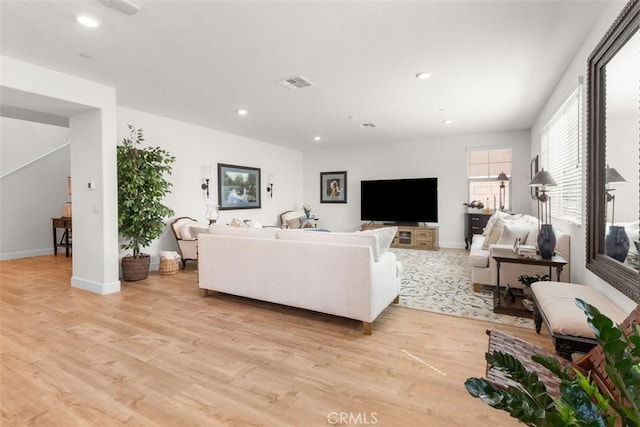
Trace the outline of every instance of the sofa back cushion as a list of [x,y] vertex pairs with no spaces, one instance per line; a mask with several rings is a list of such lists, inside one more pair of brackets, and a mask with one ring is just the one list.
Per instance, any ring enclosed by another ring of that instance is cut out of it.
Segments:
[[270,227],[266,228],[238,227],[219,224],[213,224],[209,226],[209,232],[210,234],[257,238],[268,239],[276,239],[277,237],[276,232],[280,229]]
[[374,261],[379,261],[381,255],[378,235],[374,234],[367,234],[360,232],[347,233],[333,232],[322,232],[306,231],[302,229],[300,230],[277,230],[277,239],[309,242],[324,243],[350,245],[366,246],[370,247],[373,254]]
[[379,228],[361,231],[362,234],[376,235],[378,238],[379,249],[381,254],[387,252],[397,233],[398,227],[383,227]]

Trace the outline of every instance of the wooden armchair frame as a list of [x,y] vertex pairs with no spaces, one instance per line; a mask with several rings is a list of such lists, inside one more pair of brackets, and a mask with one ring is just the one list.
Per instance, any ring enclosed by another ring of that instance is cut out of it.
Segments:
[[186,261],[197,261],[197,240],[184,240],[180,237],[176,228],[177,225],[186,221],[189,220],[195,223],[198,221],[190,217],[177,217],[171,224],[171,229],[175,238],[182,261],[182,269],[184,270],[186,266]]

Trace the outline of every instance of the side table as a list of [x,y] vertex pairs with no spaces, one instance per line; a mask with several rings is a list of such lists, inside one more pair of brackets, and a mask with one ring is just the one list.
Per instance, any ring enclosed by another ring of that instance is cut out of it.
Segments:
[[[70,257],[70,251],[72,247],[72,241],[71,237],[72,229],[72,219],[69,217],[63,217],[59,218],[51,218],[52,220],[53,239],[54,255],[58,256],[57,255],[57,247],[64,247],[66,257]],[[61,238],[58,242],[57,233],[58,228],[64,230]]]
[[[551,259],[544,259],[539,255],[533,258],[523,257],[519,257],[514,253],[512,249],[498,249],[494,248],[492,251],[492,256],[496,262],[497,279],[496,288],[496,293],[494,296],[494,312],[497,313],[519,315],[518,310],[516,309],[502,310],[501,303],[500,280],[500,271],[501,263],[508,263],[530,265],[547,266],[549,269],[549,278],[552,279],[552,269],[556,268],[557,281],[560,282],[563,268],[568,262],[562,256],[554,254]],[[526,310],[527,317],[531,317],[530,311]],[[525,314],[525,309],[519,311]]]

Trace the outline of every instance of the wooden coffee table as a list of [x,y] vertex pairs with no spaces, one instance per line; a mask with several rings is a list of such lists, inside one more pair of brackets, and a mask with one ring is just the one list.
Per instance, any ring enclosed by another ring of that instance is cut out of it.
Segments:
[[561,255],[554,254],[551,259],[544,259],[539,255],[533,258],[523,257],[518,257],[511,248],[498,249],[494,248],[492,251],[492,256],[496,262],[497,277],[496,290],[494,296],[494,312],[497,313],[515,315],[526,317],[532,317],[531,312],[525,308],[519,309],[511,307],[505,307],[504,310],[501,303],[500,280],[500,271],[501,263],[507,263],[529,265],[545,266],[549,268],[549,279],[553,277],[552,272],[555,267],[557,280],[560,283],[563,267],[568,263]]

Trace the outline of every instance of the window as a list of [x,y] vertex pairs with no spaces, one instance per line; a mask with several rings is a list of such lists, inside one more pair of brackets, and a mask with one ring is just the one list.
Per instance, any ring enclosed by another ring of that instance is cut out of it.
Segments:
[[510,210],[510,194],[511,160],[512,152],[510,148],[502,148],[498,149],[467,149],[467,169],[469,192],[469,201],[477,200],[482,202],[492,209],[500,209],[500,181],[497,180],[498,175],[503,172],[509,177],[509,181],[505,181],[505,200],[504,205],[506,210]]
[[541,163],[543,168],[549,172],[556,182],[557,186],[547,189],[551,199],[551,216],[577,224],[582,224],[582,95],[582,83],[581,81],[542,131],[541,140]]

